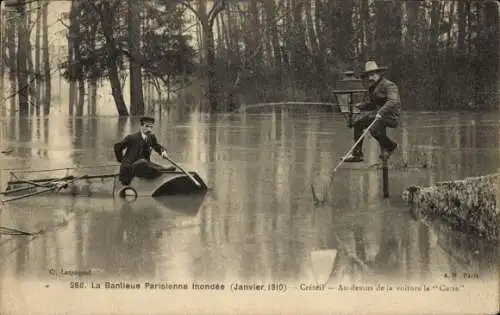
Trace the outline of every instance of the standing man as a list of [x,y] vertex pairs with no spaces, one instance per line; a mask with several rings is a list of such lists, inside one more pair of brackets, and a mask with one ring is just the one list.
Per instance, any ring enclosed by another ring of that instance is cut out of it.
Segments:
[[[368,77],[369,86],[368,93],[369,99],[370,100],[354,105],[362,111],[367,111],[362,116],[355,121],[353,125],[354,131],[354,141],[356,142],[361,136],[366,128],[377,118],[379,118],[372,127],[370,131],[372,135],[379,143],[381,150],[380,159],[388,159],[397,147],[397,143],[392,140],[386,135],[386,127],[395,128],[399,125],[400,107],[400,98],[398,88],[395,84],[384,77],[386,67],[378,67],[375,61],[368,61],[365,65],[365,70],[361,77],[365,78]],[[352,155],[345,159],[346,162],[363,162],[363,138],[355,148]]]
[[[126,186],[130,184],[134,176],[151,179],[155,178],[161,174],[161,171],[166,170],[163,166],[153,163],[150,159],[151,152],[153,148],[163,158],[168,159],[167,151],[163,146],[159,144],[157,139],[152,130],[155,120],[151,117],[140,117],[140,129],[138,132],[128,135],[119,142],[114,145],[114,150],[117,161],[120,163],[119,179],[122,184]],[[125,155],[122,151],[126,149]]]

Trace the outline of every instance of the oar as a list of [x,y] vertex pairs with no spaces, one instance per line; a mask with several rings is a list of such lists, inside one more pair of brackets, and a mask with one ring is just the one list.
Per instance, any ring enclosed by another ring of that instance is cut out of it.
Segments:
[[367,127],[363,133],[351,148],[343,157],[339,163],[337,165],[332,172],[330,176],[330,181],[328,186],[325,186],[323,197],[323,199],[320,203],[316,196],[313,185],[311,184],[312,193],[316,203],[319,203],[324,204],[326,201],[326,197],[328,188],[330,187],[333,181],[334,176],[337,170],[344,162],[348,156],[352,153],[355,148],[362,140],[373,126],[379,119],[380,118],[376,117],[371,124]]
[[197,187],[201,187],[201,184],[190,174],[186,171],[180,166],[167,156],[166,159],[176,167],[179,169],[184,173],[194,182]]

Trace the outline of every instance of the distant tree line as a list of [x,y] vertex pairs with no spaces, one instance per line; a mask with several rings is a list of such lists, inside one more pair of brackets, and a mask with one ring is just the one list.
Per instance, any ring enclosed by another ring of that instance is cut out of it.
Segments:
[[378,63],[389,67],[387,75],[400,86],[404,109],[498,109],[499,11],[498,1],[447,0],[443,1],[332,0],[291,0],[228,2],[227,7],[216,20],[219,31],[216,42],[218,67],[221,74],[217,81],[234,88],[235,78],[239,78],[240,93],[249,88],[250,102],[279,101],[294,93],[296,98],[332,100],[331,92],[341,72],[350,68],[359,72],[367,59],[376,59]]
[[[359,72],[367,59],[376,59],[379,64],[389,67],[387,75],[399,85],[404,109],[459,109],[498,110],[499,8],[497,1],[452,0],[397,1],[393,0],[273,0],[237,1],[221,0],[71,0],[70,11],[59,21],[67,27],[68,51],[67,60],[61,64],[65,77],[70,83],[70,115],[82,115],[86,97],[90,113],[94,113],[99,80],[109,80],[117,113],[122,116],[143,114],[146,110],[144,98],[145,85],[156,87],[158,96],[167,87],[167,99],[176,98],[180,103],[201,102],[204,108],[212,112],[232,109],[242,103],[277,101],[288,99],[333,101],[332,89],[343,71],[353,69]],[[46,43],[46,0],[33,1],[41,8],[30,15],[25,13],[30,3],[23,0],[11,0],[16,10],[8,10],[4,17],[15,17],[16,23],[8,23],[2,48],[10,79],[18,82],[20,112],[29,112],[28,98],[34,98],[33,104],[50,104],[50,85]],[[130,107],[125,105],[122,80],[129,75],[130,89]],[[34,55],[28,37],[34,22],[36,33]],[[196,97],[198,89],[204,92]]]
[[[0,48],[1,63],[0,70],[0,91],[4,92],[4,77],[7,73],[11,85],[7,96],[0,101],[3,106],[5,100],[10,100],[12,112],[19,111],[21,115],[27,115],[30,111],[39,114],[43,112],[49,115],[51,98],[51,74],[48,32],[48,8],[49,0],[34,0],[18,5],[16,0],[6,0],[4,5],[10,9],[1,12],[0,19]],[[34,30],[35,43],[30,42]],[[18,100],[18,106],[15,105]]]

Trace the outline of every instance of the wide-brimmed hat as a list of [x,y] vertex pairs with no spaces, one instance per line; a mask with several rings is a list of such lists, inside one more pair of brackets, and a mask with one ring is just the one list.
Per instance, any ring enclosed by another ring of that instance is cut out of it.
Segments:
[[362,72],[362,77],[366,77],[368,74],[373,73],[378,73],[383,72],[387,70],[387,67],[379,67],[375,61],[367,61],[365,65],[365,69],[363,73]]

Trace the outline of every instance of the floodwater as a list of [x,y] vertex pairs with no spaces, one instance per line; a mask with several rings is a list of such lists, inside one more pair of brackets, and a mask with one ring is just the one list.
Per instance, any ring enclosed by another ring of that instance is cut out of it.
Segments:
[[[259,114],[238,113],[211,119],[196,113],[184,118],[158,117],[155,132],[174,160],[199,174],[210,188],[205,196],[155,199],[147,198],[129,201],[102,198],[35,196],[1,205],[0,226],[31,232],[46,231],[36,236],[0,235],[0,305],[5,314],[31,312],[35,302],[37,313],[78,312],[103,312],[104,294],[116,304],[113,312],[162,313],[161,308],[144,309],[145,304],[165,299],[166,293],[138,297],[126,289],[90,289],[95,285],[105,286],[105,282],[141,284],[143,291],[145,282],[179,284],[224,284],[227,292],[233,283],[248,284],[272,284],[281,291],[286,284],[288,296],[298,295],[289,302],[304,308],[304,285],[327,284],[327,291],[318,292],[328,311],[341,310],[348,312],[359,306],[358,296],[338,296],[338,285],[377,283],[421,286],[430,283],[443,287],[445,292],[430,306],[419,305],[419,310],[464,311],[471,307],[496,308],[497,298],[463,304],[460,295],[449,293],[459,286],[463,293],[479,283],[494,297],[498,297],[497,272],[498,251],[496,246],[438,223],[426,222],[411,217],[401,195],[405,187],[499,172],[499,115],[489,113],[404,113],[402,127],[388,132],[400,145],[391,160],[389,178],[390,198],[382,198],[381,173],[377,167],[379,151],[375,140],[368,135],[364,146],[365,164],[343,164],[337,172],[330,190],[330,204],[314,207],[310,186],[312,182],[320,195],[334,167],[352,145],[352,133],[339,113],[294,110],[276,107]],[[3,119],[0,131],[2,184],[9,178],[9,169],[37,169],[115,165],[112,144],[128,133],[137,130],[137,122],[110,117],[74,119],[52,117],[48,119]],[[217,309],[212,303],[217,297],[197,296],[197,306],[178,299],[198,291],[169,290],[171,311],[193,306],[195,313]],[[385,312],[415,311],[410,302],[418,296],[399,293],[409,304],[390,307]],[[271,309],[262,301],[248,310],[265,312]],[[70,289],[70,281],[84,281],[85,289]],[[319,303],[303,310],[325,311]],[[91,274],[69,275],[64,273],[89,270]],[[92,303],[82,303],[82,296],[92,297]],[[155,154],[154,161],[168,164]],[[270,294],[265,301],[279,301]],[[379,298],[371,297],[370,303],[378,303]],[[82,171],[97,172],[92,167]],[[56,297],[56,304],[47,302]]]

